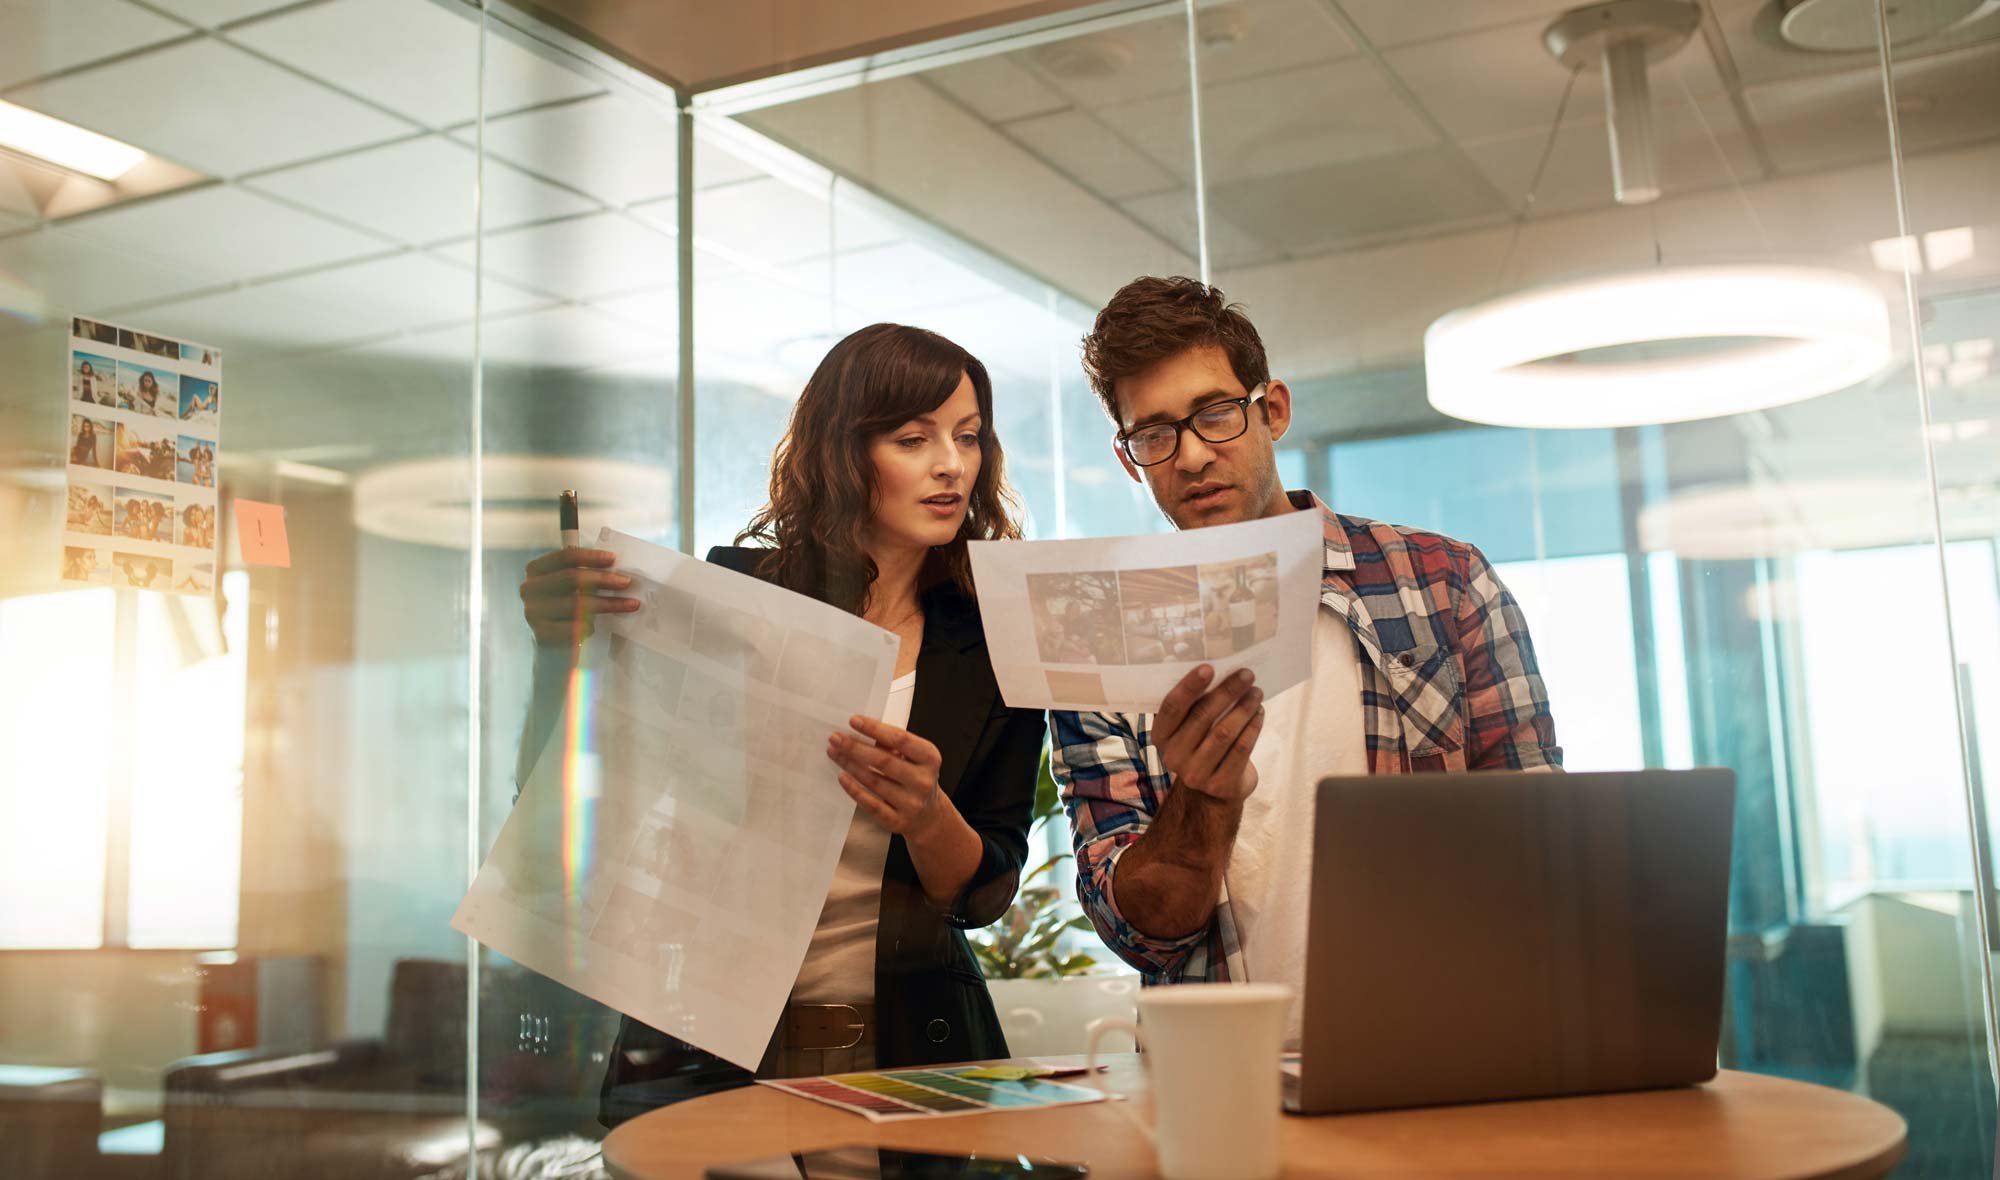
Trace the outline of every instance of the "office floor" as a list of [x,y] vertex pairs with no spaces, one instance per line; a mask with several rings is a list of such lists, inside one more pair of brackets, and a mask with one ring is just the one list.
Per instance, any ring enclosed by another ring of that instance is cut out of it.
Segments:
[[1992,1153],[1995,1139],[1993,1087],[1982,1054],[1961,1037],[1899,1035],[1886,1037],[1867,1063],[1868,1094],[1902,1113],[1909,1125],[1909,1154],[1892,1175],[1895,1180],[1983,1180],[1993,1174]]

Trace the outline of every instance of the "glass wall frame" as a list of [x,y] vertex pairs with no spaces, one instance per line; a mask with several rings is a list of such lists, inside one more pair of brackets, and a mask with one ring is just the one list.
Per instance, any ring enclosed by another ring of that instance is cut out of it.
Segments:
[[[1110,456],[1110,425],[1076,368],[1076,341],[1117,283],[1143,272],[1197,273],[1244,302],[1305,408],[1281,461],[1338,510],[1444,532],[1482,546],[1528,611],[1575,769],[1729,765],[1742,791],[1723,1064],[1855,1087],[1905,1113],[1921,1165],[1990,1170],[1993,1137],[1992,794],[1999,772],[1993,416],[1992,150],[1965,113],[1994,67],[1988,30],[1804,59],[1773,45],[1751,5],[1714,4],[1702,63],[1661,76],[1667,194],[1652,210],[1610,208],[1588,79],[1556,122],[1561,73],[1522,49],[1561,5],[1518,4],[1489,20],[1379,1],[1114,4],[706,94],[683,94],[503,5],[405,0],[370,15],[450,59],[431,88],[356,66],[404,37],[324,53],[313,101],[355,106],[353,140],[277,163],[185,157],[217,181],[95,216],[53,217],[0,204],[0,263],[41,306],[0,340],[12,372],[41,374],[56,322],[88,314],[223,344],[234,387],[297,390],[288,413],[235,427],[223,465],[228,494],[283,505],[296,545],[293,572],[241,565],[226,571],[211,621],[126,589],[60,593],[26,568],[49,543],[57,431],[36,381],[12,383],[0,411],[19,465],[0,646],[51,631],[51,600],[98,595],[112,643],[64,649],[70,665],[126,666],[111,699],[185,692],[242,712],[238,882],[198,947],[148,947],[142,906],[95,904],[70,940],[125,944],[115,971],[37,930],[0,956],[10,1017],[0,1061],[101,1073],[106,1151],[153,1152],[204,1174],[278,1167],[306,1124],[231,1128],[208,1091],[179,1091],[201,1118],[176,1120],[171,1073],[206,1042],[188,1013],[235,968],[310,991],[314,1015],[286,1045],[395,1035],[404,1002],[460,1034],[426,1048],[446,1077],[380,1085],[354,1111],[426,1117],[438,1159],[520,1143],[518,1124],[588,1139],[612,1018],[450,933],[443,923],[513,805],[537,663],[513,593],[526,558],[553,541],[546,500],[556,487],[583,487],[587,533],[606,523],[694,553],[731,541],[763,497],[767,457],[810,365],[840,334],[881,318],[935,326],[987,360],[1031,537],[1104,536],[1166,527]],[[1577,432],[1466,426],[1427,409],[1420,334],[1432,317],[1495,290],[1594,269],[1780,253],[1886,275],[1902,347],[1868,387],[1726,420]],[[320,220],[363,245],[182,289],[171,277],[228,247],[229,211],[112,233],[115,220],[210,194]],[[275,31],[284,13],[165,1],[117,36],[196,55],[242,55],[296,81],[315,30]],[[159,868],[142,779],[80,759],[70,769],[105,780],[76,811],[108,898],[163,874],[214,894],[185,868]],[[1856,673],[1853,606],[1854,583],[1897,585],[1897,736],[1868,742],[1879,679]],[[0,97],[96,121],[89,56],[0,80]],[[64,732],[45,700],[95,690],[51,675],[12,702],[12,747]],[[434,201],[416,210],[335,175],[373,152]],[[1755,535],[1704,548],[1705,496],[1727,492]],[[277,307],[323,329],[309,347],[270,347],[253,329]],[[349,257],[383,268],[366,286],[299,287]],[[1860,449],[1874,450],[1870,497],[1841,497]],[[1485,75],[1452,64],[1491,48]],[[387,323],[359,313],[395,293]],[[89,981],[58,995],[50,971]]]

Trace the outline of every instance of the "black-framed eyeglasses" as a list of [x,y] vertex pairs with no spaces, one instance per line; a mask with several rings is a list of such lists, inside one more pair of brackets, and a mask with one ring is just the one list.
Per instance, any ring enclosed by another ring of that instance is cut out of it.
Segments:
[[1216,444],[1232,441],[1247,432],[1249,407],[1264,396],[1266,385],[1260,384],[1244,397],[1210,402],[1189,415],[1176,421],[1152,423],[1127,432],[1121,431],[1116,437],[1117,446],[1134,465],[1142,467],[1154,466],[1172,459],[1178,452],[1183,431],[1190,429],[1205,442]]

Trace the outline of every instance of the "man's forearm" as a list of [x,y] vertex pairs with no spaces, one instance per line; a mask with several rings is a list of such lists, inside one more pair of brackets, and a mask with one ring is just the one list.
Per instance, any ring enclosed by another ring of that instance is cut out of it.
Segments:
[[1144,833],[1120,855],[1110,888],[1116,904],[1126,921],[1151,938],[1180,938],[1205,928],[1211,920],[1242,813],[1241,801],[1224,801],[1186,787],[1168,793],[1156,817]]

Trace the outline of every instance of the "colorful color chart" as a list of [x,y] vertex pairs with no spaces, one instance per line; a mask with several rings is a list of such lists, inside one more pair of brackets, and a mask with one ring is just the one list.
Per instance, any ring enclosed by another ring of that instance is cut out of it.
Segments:
[[862,1115],[874,1122],[1028,1109],[1103,1101],[1107,1095],[1095,1089],[1040,1079],[997,1081],[969,1077],[977,1067],[934,1068],[847,1074],[815,1078],[765,1080],[761,1084]]

